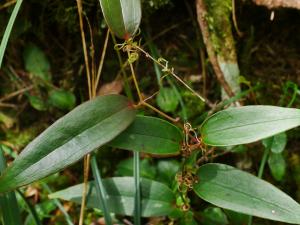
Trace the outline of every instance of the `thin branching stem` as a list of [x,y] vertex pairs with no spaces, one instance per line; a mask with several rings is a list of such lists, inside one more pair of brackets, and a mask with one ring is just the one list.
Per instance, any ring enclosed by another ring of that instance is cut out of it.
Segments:
[[[180,105],[182,109],[182,117],[184,121],[187,121],[188,118],[185,105],[183,101],[182,97],[179,92],[176,86],[172,80],[171,77],[167,77],[167,80],[169,84],[172,88],[174,92],[178,99]],[[163,86],[161,78],[162,76],[162,72],[157,64],[154,61],[154,69],[157,76],[157,79],[160,90]],[[155,45],[149,39],[148,44],[151,54],[154,56],[152,57],[157,57],[157,50]]]
[[9,7],[17,2],[17,0],[12,0],[10,1],[9,1],[0,6],[0,10],[4,9],[8,7]]
[[[128,79],[128,78],[127,74],[125,70],[125,66],[126,66],[128,62],[127,60],[124,64],[120,53],[120,50],[116,49],[116,51],[120,67],[120,71],[121,71],[123,77],[124,85],[125,92],[128,98],[132,101],[133,101],[133,96],[132,91],[129,84]],[[111,35],[114,45],[117,45],[117,42],[115,37],[111,32]],[[119,79],[119,74],[118,74],[116,79]]]
[[1,103],[0,101],[0,109],[1,107],[4,108],[17,108],[17,105],[8,103]]
[[87,49],[85,35],[83,26],[82,9],[82,0],[76,0],[77,4],[79,19],[80,28],[81,32],[82,46],[83,46],[84,58],[85,62],[86,72],[88,83],[89,96],[91,99],[92,95],[91,89],[92,91],[91,84],[91,77],[90,72],[89,61]]
[[95,93],[95,79],[96,75],[95,62],[95,48],[94,44],[92,28],[88,18],[84,12],[83,15],[84,15],[89,29],[90,43],[90,50],[91,64],[91,68],[89,68],[91,76],[91,94],[92,94],[90,98],[92,97],[92,98],[96,96],[94,93]]
[[[103,48],[102,51],[101,60],[100,58],[99,66],[97,72],[95,83],[95,86],[94,91],[96,92],[98,87],[101,74],[103,67],[105,57],[108,43],[109,39],[109,36],[110,32],[108,28],[106,34],[106,35]],[[96,93],[93,94],[96,95]]]
[[134,48],[135,48],[144,54],[145,54],[145,56],[153,61],[157,64],[164,69],[168,69],[168,73],[169,73],[175,78],[183,85],[194,94],[199,98],[200,98],[201,101],[206,102],[206,99],[196,92],[188,85],[177,75],[176,75],[172,69],[169,69],[163,64],[158,60],[153,57],[143,49],[138,46],[134,46]]
[[[132,76],[135,86],[139,99],[139,104],[137,105],[142,105],[147,107],[151,109],[167,119],[173,122],[173,123],[177,123],[179,119],[175,119],[169,116],[146,102],[145,101],[141,93],[136,77],[134,69],[132,63],[129,62],[130,67],[132,75]],[[130,58],[130,54],[129,50],[127,50],[128,58]]]
[[202,71],[201,70],[203,81],[203,85],[202,94],[205,98],[207,95],[206,91],[207,83],[207,78],[206,67],[205,56],[205,52],[203,48],[201,48],[200,51],[200,56]]
[[33,89],[34,86],[32,85],[29,86],[16,91],[4,96],[0,99],[0,102],[3,102],[8,100],[19,95],[23,94],[23,93],[28,91],[32,89]]
[[[85,36],[83,25],[83,21],[82,14],[83,14],[82,9],[82,0],[76,0],[77,4],[79,19],[81,34],[82,44],[84,55],[84,56],[88,85],[89,99],[92,99],[92,93],[91,78],[91,74],[89,65],[89,61]],[[81,206],[80,214],[79,225],[83,225],[84,214],[86,202],[87,185],[89,173],[90,156],[88,153],[88,155],[84,157],[84,181]]]
[[239,37],[242,37],[243,35],[243,34],[239,29],[236,16],[236,4],[235,0],[232,0],[232,18],[234,26],[235,29]]
[[91,154],[89,154],[84,157],[84,176],[83,189],[82,196],[81,207],[80,214],[79,225],[83,225],[84,214],[86,202],[87,186],[89,174],[90,155]]
[[[134,69],[132,63],[129,63],[130,68],[132,75],[132,76],[134,83],[139,99],[140,102],[143,102],[143,97],[140,90],[136,77]],[[130,58],[130,54],[129,50],[127,50],[128,58]]]
[[179,119],[180,118],[175,118],[175,119],[171,117],[159,110],[153,106],[144,101],[140,102],[140,104],[147,107],[156,112],[167,119],[174,123],[178,123]]

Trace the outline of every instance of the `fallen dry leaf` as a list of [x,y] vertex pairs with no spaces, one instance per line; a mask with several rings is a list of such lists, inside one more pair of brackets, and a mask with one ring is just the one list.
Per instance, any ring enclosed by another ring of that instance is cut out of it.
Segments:
[[97,94],[98,96],[102,95],[115,94],[120,94],[123,89],[123,84],[121,80],[115,80],[109,83],[107,83],[101,86],[101,87]]

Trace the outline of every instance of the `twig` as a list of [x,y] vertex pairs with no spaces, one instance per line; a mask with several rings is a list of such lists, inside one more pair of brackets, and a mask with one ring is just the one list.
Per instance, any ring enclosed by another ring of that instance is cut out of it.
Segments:
[[[196,92],[182,80],[179,76],[175,74],[173,70],[168,70],[169,73],[174,77],[189,90],[204,102],[207,102],[207,99],[206,99],[200,95]],[[145,56],[153,61],[160,66],[165,69],[169,69],[167,67],[160,62],[154,58],[148,53],[144,50],[138,46],[134,46],[134,48],[135,48],[144,54],[145,54]]]
[[[132,76],[136,90],[139,98],[140,102],[143,102],[143,97],[140,90],[136,77],[134,69],[132,63],[129,62],[130,69],[132,74]],[[128,49],[127,51],[128,59],[130,58],[130,53]]]
[[200,56],[202,71],[203,83],[203,87],[202,94],[205,98],[207,94],[206,93],[207,79],[206,70],[205,55],[205,51],[202,47],[200,50]]
[[[173,89],[174,93],[176,96],[182,109],[182,117],[183,121],[187,121],[188,119],[188,118],[185,105],[181,95],[180,94],[176,86],[170,77],[167,77],[167,80],[171,88]],[[153,63],[154,69],[158,82],[158,83],[160,90],[163,86],[161,80],[162,76],[162,72],[158,65],[155,63]],[[149,43],[148,41],[149,49],[153,57],[158,58],[158,51],[155,45],[150,40]],[[148,36],[152,36],[150,34],[150,31],[147,32]],[[149,97],[151,98],[155,95],[153,95]],[[158,92],[154,94],[156,95]]]
[[144,102],[146,102],[156,96],[159,92],[160,91],[157,91],[150,96],[144,99]]
[[[133,101],[133,96],[132,91],[130,87],[127,74],[125,70],[126,64],[127,66],[128,61],[127,60],[124,64],[120,53],[120,50],[117,49],[115,50],[117,55],[120,67],[120,71],[118,73],[116,77],[116,79],[119,79],[121,74],[122,74],[124,82],[124,86],[125,92],[128,98],[132,101]],[[114,46],[118,45],[115,37],[110,31]]]
[[80,216],[79,225],[83,225],[84,214],[86,201],[87,187],[88,180],[89,174],[90,155],[91,154],[89,154],[84,157],[84,179],[82,195],[81,207],[80,212]]
[[211,154],[213,154],[213,153],[216,149],[214,146],[213,148],[209,150],[209,151],[204,154],[206,155],[202,155],[202,157],[197,160],[196,164],[198,165],[202,163],[203,162],[204,162],[208,160],[207,156]]
[[226,81],[223,73],[218,62],[217,57],[212,44],[210,40],[209,30],[208,25],[206,20],[207,16],[207,12],[205,4],[203,0],[197,0],[196,3],[198,22],[199,24],[202,32],[203,38],[204,43],[205,43],[209,59],[212,65],[215,72],[217,78],[219,82],[229,97],[233,97],[235,95],[227,81]]
[[91,80],[90,73],[89,62],[87,50],[85,35],[83,26],[82,11],[82,0],[76,0],[77,4],[79,19],[81,34],[82,43],[84,55],[85,64],[87,77],[88,83],[89,95],[90,99],[92,97],[91,88]]
[[15,83],[17,87],[21,89],[24,85],[25,87],[25,82],[20,78],[18,74],[15,70],[11,65],[8,65],[9,71],[10,71],[12,76],[14,76],[15,80],[14,81],[14,85]]
[[104,62],[104,60],[106,53],[109,37],[110,32],[108,28],[107,30],[104,44],[102,51],[101,60],[100,58],[99,66],[97,72],[95,84],[95,88],[94,89],[96,93],[97,91],[97,90],[101,74]]
[[[82,0],[76,0],[77,4],[79,19],[81,34],[82,43],[84,55],[85,64],[88,83],[89,100],[90,99],[92,99],[92,94],[91,77],[87,49],[85,35],[83,26],[82,11]],[[84,157],[84,181],[82,197],[80,215],[79,225],[83,225],[84,214],[86,201],[87,185],[88,178],[89,174],[90,154],[88,154],[88,155]]]
[[1,10],[10,6],[16,3],[16,0],[12,0],[8,2],[7,2],[0,6],[0,10]]
[[[141,93],[136,77],[134,69],[132,63],[129,62],[130,67],[132,76],[137,93],[138,94],[139,102],[137,106],[138,106],[142,105],[147,107],[151,109],[161,115],[174,123],[176,123],[180,120],[178,119],[174,119],[166,114],[162,112],[153,106],[145,102],[145,101]],[[130,53],[128,49],[127,50],[128,58],[130,58]]]
[[11,93],[5,96],[0,99],[0,102],[3,102],[12,98],[30,90],[35,86],[31,85],[25,88],[23,88],[17,91]]
[[[228,151],[224,150],[224,151],[218,154],[213,155],[216,149],[216,147],[211,148],[204,156],[203,156],[197,160],[196,164],[198,165],[202,163],[203,162],[214,159],[221,156],[231,153],[232,152]],[[208,155],[212,155],[209,157],[208,159]]]
[[242,37],[243,35],[243,33],[239,30],[237,22],[236,13],[235,0],[232,0],[232,18],[235,29],[239,37]]
[[151,109],[164,117],[174,123],[178,123],[179,122],[179,118],[175,118],[175,119],[171,117],[159,110],[153,106],[149,104],[144,101],[140,101],[142,102],[140,104],[145,106]]
[[16,108],[18,107],[14,104],[6,103],[1,103],[0,101],[0,109],[1,107],[4,108]]
[[84,12],[83,14],[86,20],[89,32],[90,40],[90,49],[91,65],[90,69],[91,79],[91,89],[92,97],[94,97],[96,96],[95,85],[96,70],[95,69],[95,50],[93,36],[92,28],[88,18]]

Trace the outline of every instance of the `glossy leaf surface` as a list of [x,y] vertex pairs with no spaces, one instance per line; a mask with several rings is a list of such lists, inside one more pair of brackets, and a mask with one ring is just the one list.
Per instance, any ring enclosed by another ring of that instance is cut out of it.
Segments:
[[201,133],[203,142],[209,145],[216,146],[226,146],[250,143],[263,139],[296,127],[300,125],[300,110],[298,109],[287,108],[272,106],[243,106],[245,107],[233,108],[233,107],[219,112],[213,115],[206,120],[201,127]]
[[139,27],[141,19],[141,5],[140,0],[99,0],[105,20],[109,27],[112,32],[118,37],[122,39],[127,39],[136,33],[136,32]]
[[[165,185],[158,182],[143,178],[141,180],[142,215],[143,217],[160,216],[169,215],[173,211],[177,209],[174,206],[175,201],[175,196],[171,190]],[[134,177],[115,177],[102,180],[107,193],[107,200],[109,211],[118,214],[132,216],[134,213],[134,198],[135,194],[134,181]],[[53,193],[48,197],[52,198],[60,198],[64,200],[75,202],[81,205],[82,191],[83,185],[81,184]],[[87,200],[87,207],[100,208],[98,199],[97,199],[95,187],[93,182],[89,182]]]
[[107,95],[95,99],[82,104],[61,118],[48,128],[26,147],[12,164],[4,173],[0,180],[0,192],[4,192],[20,186],[25,185],[45,177],[59,171],[81,159],[83,156],[110,141],[129,126],[135,117],[135,111],[131,105],[125,97],[117,95]]
[[164,120],[157,118],[153,117],[141,116],[137,116],[133,123],[123,132],[111,142],[108,144],[111,146],[122,149],[129,150],[138,151],[155,154],[172,154],[177,153],[180,151],[182,140],[182,133],[177,127],[170,123]]
[[289,223],[300,224],[300,205],[290,197],[274,186],[250,174],[227,165],[210,163],[212,164],[206,164],[200,167],[198,171],[199,183],[194,185],[194,190],[199,197],[217,206],[239,212],[263,218]]

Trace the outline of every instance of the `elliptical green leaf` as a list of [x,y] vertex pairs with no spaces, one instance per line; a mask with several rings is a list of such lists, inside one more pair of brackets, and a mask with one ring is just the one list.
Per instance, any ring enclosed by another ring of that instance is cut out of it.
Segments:
[[197,174],[199,178],[199,182],[194,185],[194,190],[199,197],[210,203],[220,207],[242,213],[264,218],[288,223],[299,224],[300,222],[300,205],[286,194],[271,184],[252,175],[227,165],[213,163],[209,163],[200,167]]
[[109,27],[112,32],[118,37],[122,39],[127,39],[134,35],[138,29],[140,24],[141,18],[141,4],[140,0],[99,0],[105,20]]
[[79,160],[85,155],[105,144],[113,139],[131,124],[135,117],[135,111],[130,102],[125,97],[117,95],[106,95],[87,102],[77,107],[54,123],[27,146],[0,178],[0,192],[5,192],[30,183],[38,180],[63,169]]
[[227,146],[243,144],[254,142],[294,128],[300,125],[300,110],[298,109],[259,105],[257,106],[246,106],[237,108],[233,107],[219,112],[208,118],[201,126],[201,134],[203,142],[208,145],[217,146]]
[[122,149],[136,151],[144,152],[154,154],[174,154],[179,153],[181,148],[182,138],[182,133],[177,127],[170,123],[164,120],[158,118],[145,116],[137,116],[133,123],[123,132],[109,143],[107,144],[110,146]]
[[[165,216],[168,215],[175,210],[177,210],[175,205],[176,199],[174,193],[165,185],[161,183],[147,179],[141,177],[140,187],[141,185],[141,212],[143,217]],[[107,191],[107,200],[109,211],[117,214],[130,216],[134,216],[134,206],[135,186],[133,177],[114,177],[112,178],[103,179],[103,183],[106,191]],[[75,202],[81,205],[82,192],[83,184],[79,184],[49,195],[50,198],[58,198],[69,201]],[[99,201],[97,196],[94,182],[89,182],[88,186],[87,205],[89,207],[96,208],[100,208]]]

